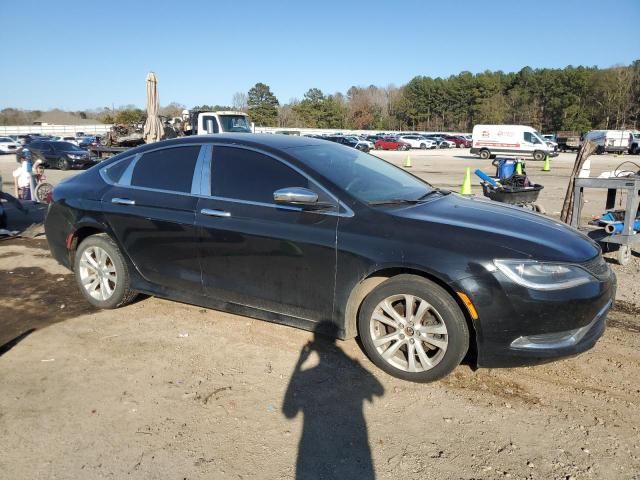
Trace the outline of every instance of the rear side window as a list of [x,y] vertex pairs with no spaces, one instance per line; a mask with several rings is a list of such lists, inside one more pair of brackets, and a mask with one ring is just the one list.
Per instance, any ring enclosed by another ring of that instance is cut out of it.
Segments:
[[283,163],[271,157],[249,150],[230,147],[215,147],[213,155],[212,180],[211,191],[213,196],[266,203],[274,203],[273,192],[286,187],[297,187],[310,188],[308,179]]
[[159,150],[143,154],[134,167],[131,180],[132,186],[171,191],[189,193],[191,189],[195,166],[200,152],[200,146],[194,146],[176,147]]
[[109,180],[114,183],[119,183],[120,179],[127,168],[135,156],[131,156],[116,162],[112,164],[105,168],[104,172]]

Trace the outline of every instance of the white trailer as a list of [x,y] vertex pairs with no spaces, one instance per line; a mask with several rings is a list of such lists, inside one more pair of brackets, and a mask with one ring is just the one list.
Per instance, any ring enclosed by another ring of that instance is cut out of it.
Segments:
[[549,145],[543,139],[541,134],[531,127],[520,125],[476,125],[473,129],[471,154],[478,154],[482,159],[493,158],[498,155],[512,157],[529,157],[539,161],[544,159],[547,155],[553,157],[558,155],[556,148]]

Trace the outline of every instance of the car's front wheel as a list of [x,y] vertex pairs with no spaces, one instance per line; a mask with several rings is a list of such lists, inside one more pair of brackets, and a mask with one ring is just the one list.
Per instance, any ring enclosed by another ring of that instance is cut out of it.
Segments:
[[469,344],[469,333],[463,313],[449,293],[435,283],[421,277],[410,275],[399,275],[382,283],[366,297],[361,307],[358,318],[358,330],[364,349],[372,361],[383,370],[391,375],[405,380],[417,382],[430,382],[443,378],[454,370],[460,363],[467,352]]
[[59,170],[67,170],[70,168],[69,161],[65,158],[59,158],[57,162],[57,166]]
[[126,305],[136,297],[137,293],[130,289],[130,277],[126,263],[114,241],[107,234],[98,234],[87,237],[79,246],[75,255],[74,270],[76,281],[84,297],[93,305],[102,309],[111,309]]

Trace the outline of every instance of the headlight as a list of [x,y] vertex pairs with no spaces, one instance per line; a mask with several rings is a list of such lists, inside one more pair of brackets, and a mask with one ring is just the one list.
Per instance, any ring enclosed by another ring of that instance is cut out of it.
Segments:
[[494,262],[495,266],[512,281],[524,287],[536,290],[560,290],[575,287],[589,282],[595,280],[593,276],[585,270],[575,265],[551,263],[543,263],[531,260],[508,260],[496,259]]

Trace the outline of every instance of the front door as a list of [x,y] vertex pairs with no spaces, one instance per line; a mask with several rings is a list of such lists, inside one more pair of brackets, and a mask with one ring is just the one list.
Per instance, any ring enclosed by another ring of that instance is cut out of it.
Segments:
[[[311,320],[329,320],[332,316],[336,261],[337,202],[300,172],[276,158],[250,149],[228,146],[215,146],[213,152],[211,171],[211,195],[201,198],[197,206],[196,220],[202,232],[201,257],[205,293],[217,299]],[[273,191],[287,187],[301,187],[314,189],[323,201],[334,201],[336,208],[329,211],[306,211],[300,208],[278,206],[273,199]]]

